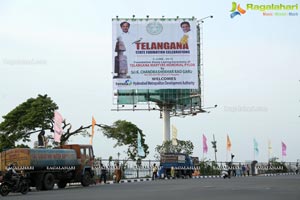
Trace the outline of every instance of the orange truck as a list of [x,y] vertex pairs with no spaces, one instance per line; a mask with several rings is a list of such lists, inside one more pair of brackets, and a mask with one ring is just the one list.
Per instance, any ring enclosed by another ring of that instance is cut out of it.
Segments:
[[53,189],[54,185],[57,184],[58,188],[62,188],[66,187],[67,183],[81,182],[82,186],[88,186],[93,182],[92,179],[94,175],[93,169],[94,157],[93,149],[91,145],[69,144],[71,145],[63,145],[58,148],[53,149],[39,148],[32,149],[28,148],[15,148],[6,150],[0,153],[0,170],[3,174],[10,164],[14,164],[15,170],[29,178],[31,187],[35,187],[39,190],[49,190]]

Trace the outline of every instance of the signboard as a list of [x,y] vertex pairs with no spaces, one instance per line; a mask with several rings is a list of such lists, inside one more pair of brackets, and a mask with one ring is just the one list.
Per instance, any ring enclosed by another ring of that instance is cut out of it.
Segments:
[[113,19],[112,24],[112,37],[113,89],[118,90],[147,89],[198,89],[197,45],[196,19],[185,20],[181,19]]

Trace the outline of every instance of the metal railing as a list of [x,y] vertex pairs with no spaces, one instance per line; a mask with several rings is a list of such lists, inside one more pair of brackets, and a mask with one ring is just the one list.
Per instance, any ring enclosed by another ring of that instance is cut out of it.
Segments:
[[[195,170],[194,176],[220,175],[223,170],[229,170],[232,176],[254,175],[265,174],[288,173],[293,173],[298,174],[300,168],[298,162],[285,162],[267,163],[259,162],[255,163],[245,162],[221,162],[207,161],[205,162],[200,162],[195,165],[193,169]],[[106,167],[107,171],[107,179],[112,181],[113,177],[116,163],[120,163],[119,164],[122,170],[122,179],[141,178],[148,178],[152,177],[152,167],[154,163],[160,168],[160,162],[156,160],[142,160],[140,164],[135,161],[131,160],[119,160],[115,159],[111,160],[107,159],[103,159],[101,160],[95,161],[95,165],[94,168],[96,175],[100,176],[101,173],[100,162]]]

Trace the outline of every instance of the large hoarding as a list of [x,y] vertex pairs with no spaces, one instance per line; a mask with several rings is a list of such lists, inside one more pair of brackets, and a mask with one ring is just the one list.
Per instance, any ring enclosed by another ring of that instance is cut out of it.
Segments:
[[147,89],[198,89],[197,43],[196,19],[185,20],[183,19],[112,19],[112,37],[113,89],[118,90]]

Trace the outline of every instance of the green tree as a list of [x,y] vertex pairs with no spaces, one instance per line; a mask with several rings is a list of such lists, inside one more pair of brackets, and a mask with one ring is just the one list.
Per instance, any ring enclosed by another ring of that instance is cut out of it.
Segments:
[[53,129],[53,123],[54,111],[59,107],[51,99],[51,98],[46,95],[38,95],[38,98],[31,98],[19,105],[7,114],[8,115],[3,116],[4,121],[0,123],[0,127],[1,139],[0,145],[1,149],[14,147],[16,141],[22,140],[23,142],[30,141],[30,135],[34,133],[38,132],[42,130]]
[[[53,128],[54,124],[54,111],[58,109],[58,107],[56,103],[52,101],[52,99],[46,95],[38,95],[37,98],[30,98],[12,110],[7,115],[3,116],[4,121],[0,123],[0,151],[4,149],[16,147],[15,143],[19,141],[28,142],[30,141],[30,135],[41,131],[42,130],[54,132]],[[56,146],[64,144],[68,141],[70,137],[80,134],[86,136],[90,134],[85,130],[91,127],[91,125],[85,127],[81,126],[73,131],[72,129],[72,125],[64,120],[62,126],[64,133],[61,137],[61,143],[54,142],[52,135],[45,136],[52,141],[54,147]]]
[[147,144],[145,144],[145,136],[142,131],[141,129],[140,129],[135,125],[130,122],[123,120],[119,120],[115,122],[114,122],[112,126],[101,126],[104,135],[108,138],[112,138],[118,141],[116,143],[113,147],[122,146],[128,146],[127,153],[128,157],[133,160],[135,160],[138,158],[137,133],[140,133],[141,137],[141,143],[145,153],[145,156],[140,158],[145,158],[149,153],[148,148],[149,148]]
[[[54,111],[58,109],[58,106],[46,95],[38,95],[38,98],[31,98],[26,101],[15,108],[3,117],[4,121],[0,123],[0,152],[4,149],[16,147],[15,144],[18,141],[29,142],[31,134],[39,132],[42,130],[54,132],[53,128],[54,126]],[[135,125],[126,121],[118,120],[111,126],[96,124],[95,126],[99,127],[103,130],[103,134],[108,138],[112,138],[118,140],[114,147],[126,145],[128,146],[127,155],[134,160],[137,158],[137,133],[140,132],[142,146],[145,152],[145,158],[149,153],[148,146],[145,142],[144,133]],[[93,125],[81,126],[77,129],[73,129],[71,123],[67,123],[65,119],[62,126],[63,132],[60,143],[54,142],[52,135],[45,136],[52,141],[53,145],[56,146],[64,144],[73,136],[80,134],[84,136],[90,136],[87,130]]]
[[194,146],[192,142],[188,140],[188,141],[181,140],[177,140],[177,145],[173,145],[172,142],[173,141],[166,141],[161,145],[157,145],[157,148],[156,146],[155,151],[159,154],[155,156],[158,160],[160,154],[165,153],[185,153],[189,155],[191,155],[193,152]]

